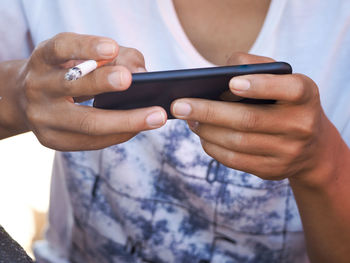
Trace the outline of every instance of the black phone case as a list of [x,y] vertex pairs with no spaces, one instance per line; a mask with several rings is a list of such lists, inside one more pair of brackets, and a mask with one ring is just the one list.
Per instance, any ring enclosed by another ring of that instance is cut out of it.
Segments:
[[[170,105],[175,99],[184,98],[198,98],[214,100],[223,100],[223,93],[229,90],[228,85],[231,78],[235,76],[251,74],[292,74],[292,68],[288,63],[282,62],[242,65],[206,68],[190,69],[167,71],[136,73],[132,75],[132,84],[127,90],[119,92],[112,92],[100,94],[95,96],[94,107],[104,109],[113,109],[122,110],[139,108],[151,106],[162,106],[167,112],[169,119],[173,118],[170,111]],[[273,103],[273,101],[247,99],[243,99],[239,102],[252,103]]]

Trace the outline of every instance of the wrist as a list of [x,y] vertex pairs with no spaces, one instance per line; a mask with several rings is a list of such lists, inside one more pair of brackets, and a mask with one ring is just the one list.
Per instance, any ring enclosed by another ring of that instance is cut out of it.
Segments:
[[2,81],[0,88],[0,96],[2,97],[0,101],[0,139],[12,136],[25,132],[29,130],[26,124],[22,104],[21,98],[23,97],[23,93],[20,86],[21,80],[22,71],[25,61],[23,60],[21,61],[14,61],[4,62],[0,64],[0,78]]
[[332,136],[326,137],[325,142],[329,146],[324,148],[321,155],[316,163],[312,167],[305,171],[289,178],[290,183],[292,187],[304,188],[316,190],[327,191],[333,189],[337,189],[337,185],[346,182],[350,183],[350,150],[335,127],[332,124]]

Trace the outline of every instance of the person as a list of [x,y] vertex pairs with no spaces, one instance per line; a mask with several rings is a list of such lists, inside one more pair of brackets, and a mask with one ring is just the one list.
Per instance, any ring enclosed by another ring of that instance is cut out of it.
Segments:
[[[309,262],[349,262],[350,226],[349,178],[350,164],[350,117],[348,103],[350,96],[348,67],[350,2],[338,0],[327,2],[279,0],[221,1],[198,0],[118,1],[27,1],[14,0],[0,3],[1,16],[12,23],[11,30],[2,23],[1,60],[11,60],[1,64],[0,75],[3,80],[0,97],[1,127],[6,135],[32,130],[44,145],[63,151],[56,154],[53,174],[48,228],[45,241],[35,247],[37,262]],[[156,106],[147,109],[124,111],[104,111],[88,107],[90,101],[80,105],[76,103],[102,92],[125,90],[130,85],[132,72],[163,70],[233,64],[268,62],[273,59],[290,63],[298,74],[280,75],[252,75],[233,78],[229,84],[230,91],[242,97],[278,100],[275,104],[259,105],[201,100],[188,98],[174,101],[171,112],[179,119],[166,122],[165,111]],[[63,80],[66,69],[85,59],[114,59],[110,65],[100,68],[78,81],[70,82]]]

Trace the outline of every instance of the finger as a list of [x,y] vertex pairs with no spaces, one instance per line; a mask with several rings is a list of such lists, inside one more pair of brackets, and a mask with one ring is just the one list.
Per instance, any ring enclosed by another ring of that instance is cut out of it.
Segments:
[[280,168],[277,163],[278,163],[276,157],[251,155],[243,153],[235,152],[203,140],[201,142],[204,150],[207,154],[217,160],[224,165],[231,168],[253,174],[263,179],[268,180],[280,180],[285,177],[275,172],[280,170]]
[[[97,136],[102,135],[109,135],[123,133],[135,133],[146,130],[158,128],[164,125],[167,119],[166,111],[160,107],[153,107],[140,109],[119,111],[98,109],[86,106],[82,106],[67,102],[68,103],[61,104],[65,107],[60,106],[62,109],[62,113],[65,117],[57,120],[51,125],[57,129],[84,134]],[[56,105],[56,110],[58,110],[58,105]]]
[[299,103],[303,103],[307,101],[318,94],[316,84],[312,80],[305,76],[300,74],[277,75],[263,74],[259,74],[255,75],[246,75],[232,78],[229,83],[230,90],[236,95],[247,98],[262,99],[269,99],[284,102]]
[[175,117],[181,119],[197,121],[201,123],[205,123],[228,128],[238,131],[257,132],[276,134],[279,134],[287,129],[279,120],[278,115],[281,112],[276,112],[276,109],[270,105],[249,105],[241,103],[224,102],[200,99],[180,99],[173,102],[171,107],[172,113]]
[[124,47],[120,47],[118,55],[114,63],[117,65],[121,65],[126,67],[133,73],[147,72],[146,71],[145,66],[145,62],[143,54],[139,51],[137,49]]
[[37,62],[40,63],[44,62],[50,65],[58,65],[71,60],[85,60],[89,59],[98,60],[105,60],[112,59],[117,56],[119,47],[115,41],[111,39],[103,37],[94,36],[71,33],[60,33],[54,37],[40,44],[34,53],[37,58]]
[[43,86],[51,88],[47,90],[53,95],[58,96],[69,96],[74,97],[87,96],[91,96],[102,93],[106,92],[121,91],[127,89],[131,85],[132,77],[130,71],[126,68],[122,66],[107,66],[96,69],[96,70],[77,80],[73,81],[69,81],[64,78],[66,71],[62,69],[58,71],[56,69],[44,76],[42,76],[41,81],[43,81]]
[[113,145],[122,143],[130,139],[136,135],[136,133],[125,133],[109,135],[101,136],[92,136],[78,133],[56,130],[46,130],[45,133],[36,134],[41,144],[49,148],[60,151],[77,151],[92,150],[96,150],[108,147]]
[[283,140],[278,136],[265,134],[251,133],[247,133],[236,131],[229,129],[221,127],[205,124],[199,124],[194,126],[190,126],[191,130],[201,138],[208,142],[212,143],[232,151],[237,152],[255,155],[268,156],[274,156],[283,151]]
[[274,62],[276,61],[272,59],[267,57],[254,55],[249,54],[241,52],[236,52],[231,55],[227,62],[227,65],[237,65],[248,64],[267,63]]

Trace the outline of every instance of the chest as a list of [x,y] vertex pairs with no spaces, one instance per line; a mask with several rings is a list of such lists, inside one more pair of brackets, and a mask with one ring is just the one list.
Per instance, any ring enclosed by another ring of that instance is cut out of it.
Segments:
[[174,4],[179,19],[183,28],[191,42],[202,55],[210,61],[218,65],[225,65],[228,58],[235,52],[248,52],[257,38],[264,23],[270,4],[270,0],[228,1],[224,0],[215,2],[206,0],[202,1],[194,0],[196,1],[173,0]]

